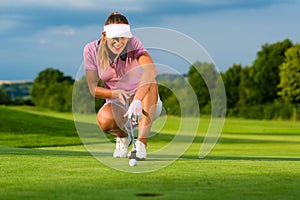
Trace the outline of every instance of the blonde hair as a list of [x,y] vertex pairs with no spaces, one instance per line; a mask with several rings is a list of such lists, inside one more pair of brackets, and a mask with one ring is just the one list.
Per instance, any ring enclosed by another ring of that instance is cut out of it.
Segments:
[[[100,42],[97,54],[97,61],[99,66],[102,71],[109,65],[109,54],[106,40],[102,37],[100,41]],[[123,15],[117,12],[114,12],[110,14],[105,22],[105,25],[114,24],[129,24],[127,18]]]

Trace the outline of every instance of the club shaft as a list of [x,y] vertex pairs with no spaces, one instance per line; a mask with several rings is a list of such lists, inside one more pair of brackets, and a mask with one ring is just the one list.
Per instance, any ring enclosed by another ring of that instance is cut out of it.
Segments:
[[134,131],[131,119],[128,120],[130,120],[130,124],[131,134],[133,145],[134,149],[136,149],[135,143],[134,132]]

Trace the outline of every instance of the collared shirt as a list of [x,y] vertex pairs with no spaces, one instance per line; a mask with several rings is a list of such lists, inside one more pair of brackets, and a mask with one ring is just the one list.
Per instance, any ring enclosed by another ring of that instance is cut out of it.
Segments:
[[127,55],[123,61],[119,56],[113,61],[109,60],[110,64],[106,68],[102,71],[97,61],[98,40],[88,43],[84,48],[84,66],[86,70],[96,71],[100,79],[103,81],[105,88],[113,90],[117,89],[121,89],[126,91],[131,95],[133,95],[137,89],[142,73],[142,70],[138,62],[138,58],[144,53],[147,51],[146,50],[139,39],[134,36],[129,39],[127,46]]

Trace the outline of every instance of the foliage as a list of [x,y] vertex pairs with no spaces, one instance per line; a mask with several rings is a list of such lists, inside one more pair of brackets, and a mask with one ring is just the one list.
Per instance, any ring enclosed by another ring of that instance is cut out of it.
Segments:
[[210,104],[207,105],[211,105],[211,115],[214,117],[222,117],[222,118],[226,116],[227,103],[226,98],[226,94],[223,81],[221,75],[218,75],[216,81],[215,86],[211,93],[212,97]]
[[290,119],[291,117],[292,104],[281,99],[276,99],[274,102],[270,103],[261,104],[247,105],[241,105],[237,107],[233,108],[229,108],[227,114],[228,117],[240,117],[244,118],[261,119]]
[[16,100],[17,99],[24,99],[28,100],[30,97],[30,90],[32,86],[33,82],[31,81],[21,81],[13,82],[15,81],[8,82],[8,81],[0,85],[0,89],[7,92],[7,93],[12,101]]
[[34,106],[33,101],[32,103],[31,99],[18,98],[14,99],[16,100],[10,101],[9,105],[21,105]]
[[282,97],[286,99],[293,104],[299,104],[300,102],[300,44],[295,45],[295,46],[290,48],[286,53],[286,58],[285,62],[281,65],[280,66],[280,82],[279,86],[281,90],[279,93]]
[[162,74],[157,77],[158,87],[160,98],[161,99],[163,103],[163,107],[165,108],[167,116],[168,115],[173,115],[180,116],[181,114],[180,110],[181,112],[180,104],[178,98],[176,94],[178,93],[178,89],[180,89],[184,80],[182,80],[181,76],[172,74]]
[[[288,119],[292,117],[292,110],[296,111],[300,101],[299,54],[299,44],[294,46],[290,40],[286,39],[272,44],[264,44],[257,53],[257,56],[252,65],[244,66],[236,63],[220,75],[215,68],[214,64],[205,62],[196,61],[190,67],[187,75],[177,74],[159,74],[157,78],[159,92],[166,114],[180,116],[184,115],[195,116],[199,114],[199,110],[195,109],[194,94],[197,98],[196,103],[202,114],[207,114],[217,116],[223,116],[227,113],[228,116],[262,119]],[[75,82],[75,89],[73,86],[74,80],[70,77],[57,70],[49,68],[41,72],[35,80],[31,88],[31,100],[14,99],[14,101],[10,99],[8,104],[34,104],[39,107],[44,107],[59,111],[71,111],[73,103],[73,111],[84,113],[93,113],[99,109],[105,102],[105,100],[93,98],[89,93],[85,77]],[[224,83],[226,94],[227,112],[226,112],[222,95],[223,83]],[[0,95],[0,103],[7,102],[6,95],[3,91]],[[12,87],[6,86],[6,92]],[[98,84],[103,86],[102,81]],[[12,94],[10,89],[8,95]],[[19,90],[14,88],[13,91]],[[22,93],[21,89],[18,93]],[[24,87],[20,85],[19,88]],[[71,100],[73,96],[73,102]]]
[[279,67],[283,62],[285,58],[285,54],[286,50],[293,46],[292,42],[286,38],[286,40],[272,44],[267,44],[263,45],[261,51],[257,52],[257,57],[252,66],[253,70],[253,83],[249,88],[255,92],[255,104],[261,104],[265,103],[272,102],[278,97],[278,90],[277,86],[280,82],[279,73]]
[[223,80],[225,85],[228,103],[228,115],[230,116],[261,119],[290,119],[292,116],[292,110],[296,111],[298,108],[292,108],[294,103],[300,100],[299,92],[300,84],[299,74],[299,50],[294,50],[300,47],[294,47],[290,40],[286,39],[281,42],[277,42],[273,44],[266,44],[262,46],[262,50],[257,53],[257,57],[253,64],[249,66],[243,67],[239,65],[234,65],[222,74]]
[[72,92],[74,80],[69,76],[64,76],[64,74],[58,70],[50,68],[47,68],[39,73],[37,78],[35,78],[31,91],[31,97],[32,101],[36,106],[40,107],[49,108],[58,111],[71,111],[72,105]]
[[[204,108],[209,104],[213,90],[214,90],[217,80],[217,73],[214,64],[210,63],[202,63],[198,61],[191,66],[190,67],[188,74],[188,81],[189,83],[192,87],[197,97],[200,110],[205,110]],[[210,114],[209,110],[208,113],[206,110],[205,114]]]
[[[241,80],[239,85],[233,85],[233,88],[234,86],[237,91],[238,89],[239,95],[239,99],[237,103],[237,107],[242,106],[257,104],[256,99],[255,91],[251,89],[252,85],[254,84],[253,77],[253,68],[249,67],[251,66],[246,66],[241,72],[240,78]],[[230,96],[226,98],[231,98]]]
[[30,105],[32,106],[33,104],[30,98],[30,90],[32,86],[33,82],[31,81],[7,81],[0,83],[0,104],[11,105]]
[[9,104],[10,100],[10,99],[6,91],[0,89],[0,105],[5,105]]
[[[85,75],[75,82],[73,90],[73,111],[75,112],[84,113],[82,114],[94,113],[100,109],[105,102],[105,100],[103,99],[95,98],[91,95],[89,90],[88,88],[87,81]],[[102,81],[101,83],[98,84],[102,84]]]
[[226,89],[227,103],[227,108],[234,108],[236,107],[238,102],[239,102],[239,98],[240,94],[239,93],[239,89],[237,89],[237,86],[239,86],[242,78],[241,79],[242,71],[242,66],[240,65],[234,65],[225,72],[227,73],[223,73],[222,76],[223,81]]
[[300,44],[296,44],[296,45],[287,50],[285,54],[286,58],[285,62],[281,65],[280,66],[280,81],[279,88],[281,88],[280,92],[279,90],[279,95],[280,95],[285,99],[294,105],[294,119],[296,119],[296,108],[300,103]]

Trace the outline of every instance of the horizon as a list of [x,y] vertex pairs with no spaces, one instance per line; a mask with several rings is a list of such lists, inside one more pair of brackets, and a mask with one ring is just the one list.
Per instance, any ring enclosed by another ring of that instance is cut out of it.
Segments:
[[[0,35],[1,46],[0,73],[0,80],[32,80],[44,69],[49,67],[61,70],[64,74],[75,77],[83,61],[82,54],[84,45],[89,42],[98,39],[101,34],[103,24],[108,15],[113,11],[119,11],[127,17],[133,29],[138,29],[148,27],[157,27],[170,29],[186,35],[202,46],[209,54],[219,70],[223,72],[235,64],[240,64],[244,66],[251,65],[256,58],[256,54],[264,44],[269,44],[289,39],[295,44],[300,42],[300,27],[295,25],[300,17],[300,0],[288,0],[283,2],[279,0],[246,0],[242,1],[234,0],[219,1],[215,0],[187,1],[167,1],[163,4],[156,0],[149,2],[142,2],[135,0],[128,2],[122,2],[115,0],[107,2],[100,2],[92,0],[79,0],[75,2],[70,0],[52,2],[51,0],[38,1],[5,0],[0,2],[1,8],[0,22],[2,29]],[[156,63],[165,64],[184,74],[187,66],[182,66],[177,60],[173,61],[157,54],[152,56]]]

